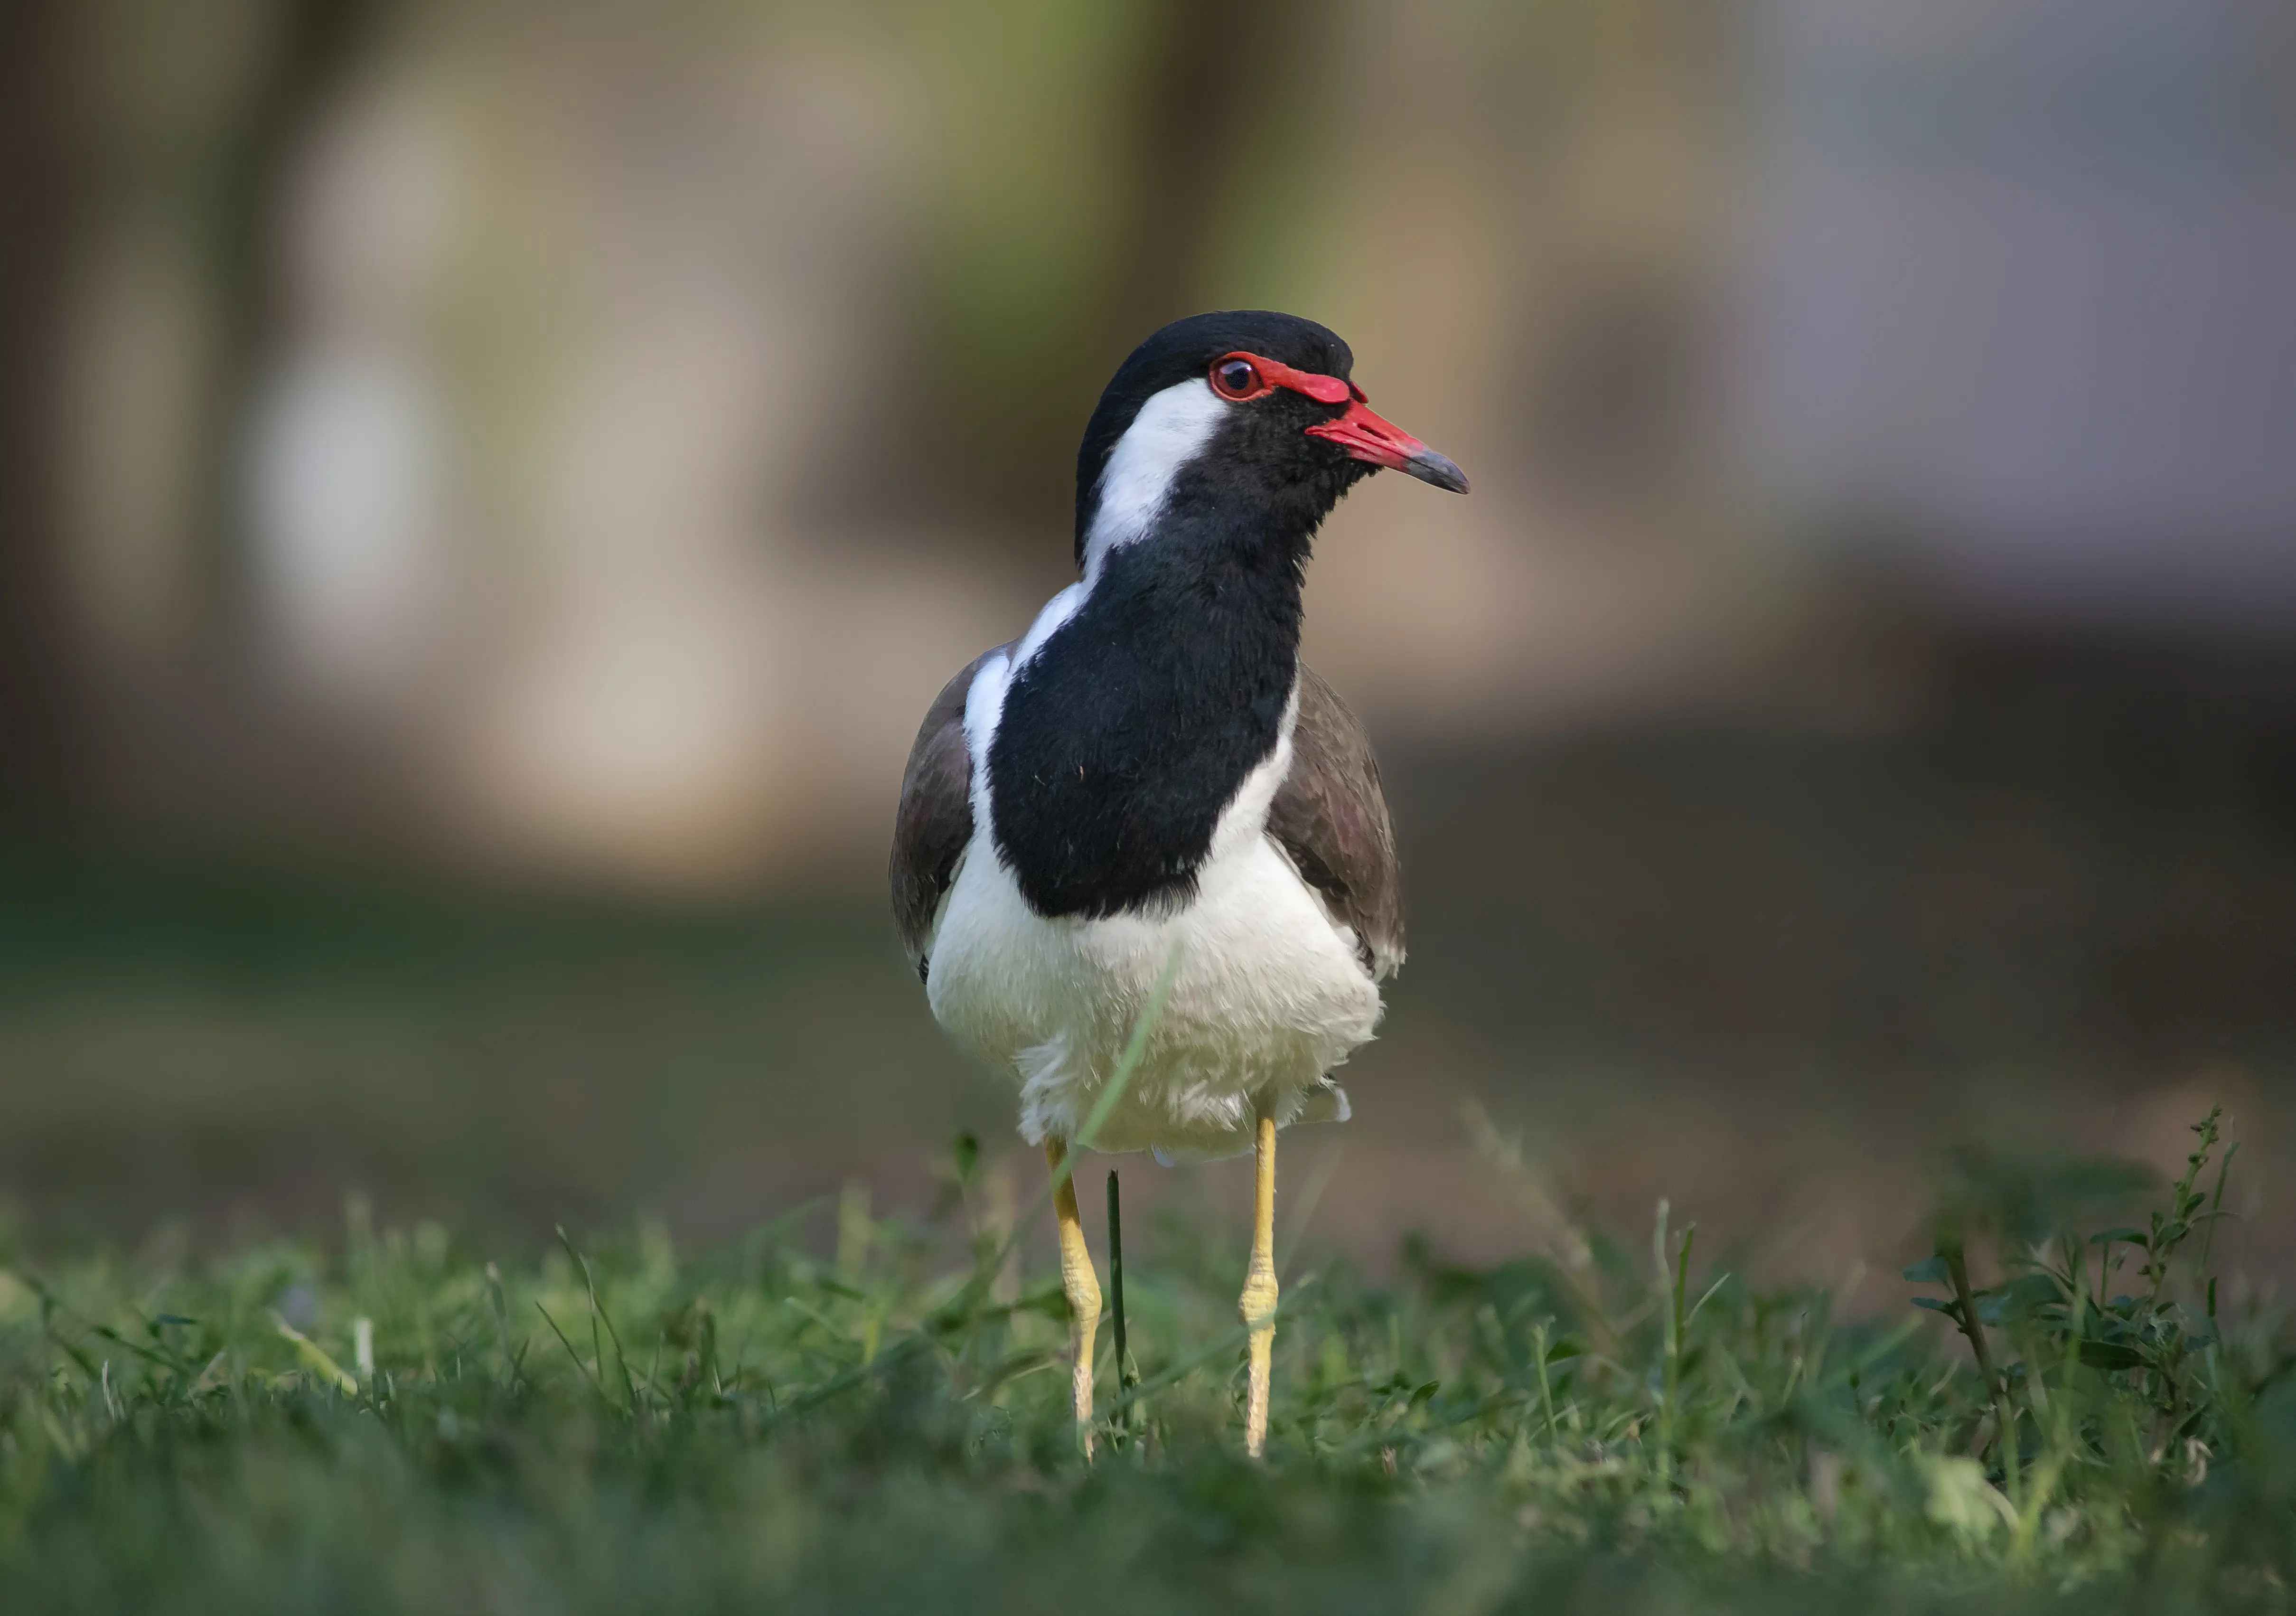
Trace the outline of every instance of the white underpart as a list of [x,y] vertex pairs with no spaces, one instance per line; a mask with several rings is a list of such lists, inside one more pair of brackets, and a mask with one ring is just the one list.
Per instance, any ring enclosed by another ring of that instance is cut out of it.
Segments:
[[[1102,1151],[1217,1156],[1250,1148],[1253,1120],[1263,1106],[1280,1122],[1346,1120],[1347,1096],[1324,1077],[1373,1036],[1382,1010],[1377,985],[1361,964],[1351,930],[1338,923],[1265,831],[1269,807],[1292,763],[1296,689],[1273,753],[1250,775],[1217,824],[1193,899],[1182,907],[1094,920],[1037,915],[995,849],[985,767],[973,769],[973,833],[930,942],[929,1001],[937,1020],[959,1045],[1020,1085],[1021,1133],[1029,1142],[1077,1137],[1168,968],[1176,972],[1140,1062],[1092,1143]],[[969,695],[965,727],[974,759],[985,758],[1010,671],[1003,658],[984,666]]]

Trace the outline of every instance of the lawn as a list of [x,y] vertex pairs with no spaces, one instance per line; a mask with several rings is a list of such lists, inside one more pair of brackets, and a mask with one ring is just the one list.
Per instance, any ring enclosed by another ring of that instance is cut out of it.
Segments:
[[[2112,1165],[1967,1156],[1937,1218],[1938,1250],[1878,1317],[1838,1317],[1824,1289],[1750,1287],[1664,1212],[1631,1239],[1576,1230],[1497,1267],[1464,1268],[1414,1245],[1379,1284],[1343,1266],[1286,1268],[1268,1461],[1242,1457],[1238,1231],[1167,1217],[1132,1230],[1125,1281],[1134,1378],[1120,1372],[1103,1327],[1098,1454],[1087,1463],[1067,1414],[1062,1306],[1036,1209],[990,1194],[976,1153],[959,1142],[929,1217],[876,1218],[860,1194],[802,1207],[718,1250],[681,1251],[660,1227],[570,1232],[512,1256],[433,1224],[380,1230],[355,1202],[338,1240],[265,1242],[201,1255],[163,1233],[133,1253],[0,1249],[0,1611],[287,1612],[1311,1610],[1473,1612],[2285,1608],[2296,1555],[2296,1406],[2285,1316],[2213,1261],[2226,1149],[2211,1118],[2179,1183],[2144,1185]],[[1080,1178],[1096,1211],[1106,1162],[1086,1156]]]

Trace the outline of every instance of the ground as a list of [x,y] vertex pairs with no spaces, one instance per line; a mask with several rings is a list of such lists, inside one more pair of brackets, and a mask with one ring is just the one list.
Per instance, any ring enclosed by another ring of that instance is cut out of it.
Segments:
[[[1357,1120],[1285,1135],[1277,1212],[1284,1285],[1267,1464],[1240,1453],[1247,1162],[1166,1171],[1124,1159],[1128,1329],[1144,1390],[1127,1406],[1103,1356],[1100,1409],[1137,1414],[1086,1465],[1072,1439],[1042,1164],[1013,1139],[1012,1095],[947,1053],[884,920],[876,873],[816,898],[733,898],[701,912],[429,886],[404,874],[0,846],[0,1612],[1163,1609],[1578,1612],[2284,1608],[2296,1560],[2296,1421],[2284,1310],[2295,1136],[2285,966],[2296,925],[2290,775],[2261,742],[2177,751],[2175,725],[2066,724],[2067,702],[1998,702],[1999,730],[1760,745],[1742,738],[1591,742],[1505,764],[1475,753],[1393,770],[1413,882],[1414,949],[1381,1038],[1345,1070]],[[2172,1186],[2215,1100],[2241,1150],[2218,1210],[2213,1157],[2188,1217]],[[1959,1307],[1938,1237],[1961,1233],[2001,1407],[1939,1303]],[[1085,1155],[1080,1189],[1106,1284],[1102,1158]],[[1499,871],[1467,855],[1508,836],[1525,852]],[[2094,1157],[2149,1161],[2143,1185]]]
[[[496,1259],[439,1224],[379,1231],[355,1201],[339,1238],[193,1251],[183,1235],[57,1259],[0,1245],[0,1610],[74,1611],[1318,1610],[1478,1612],[2284,1608],[2296,1560],[2296,1414],[2283,1317],[2211,1267],[2222,1149],[2203,1134],[2183,1181],[2142,1187],[2134,1222],[2065,1243],[2032,1235],[2139,1187],[2118,1168],[1970,1160],[1931,1259],[1897,1285],[1901,1306],[1839,1319],[1824,1290],[1751,1288],[1666,1216],[1626,1243],[1576,1229],[1542,1252],[1491,1267],[1455,1267],[1416,1247],[1378,1284],[1338,1263],[1286,1271],[1268,1462],[1242,1458],[1235,1231],[1168,1214],[1131,1226],[1125,1284],[1136,1391],[1125,1395],[1104,1327],[1099,1453],[1087,1463],[1069,1421],[1057,1281],[1003,1230],[1041,1221],[1042,1207],[1003,1205],[965,1141],[939,1167],[940,1202],[925,1218],[873,1218],[862,1193],[797,1208],[743,1239],[688,1255],[657,1225]],[[1996,1284],[1972,1300],[1997,1380],[1990,1396],[1957,1323],[1961,1253]],[[1085,1157],[1086,1207],[1101,1202],[1103,1160]]]

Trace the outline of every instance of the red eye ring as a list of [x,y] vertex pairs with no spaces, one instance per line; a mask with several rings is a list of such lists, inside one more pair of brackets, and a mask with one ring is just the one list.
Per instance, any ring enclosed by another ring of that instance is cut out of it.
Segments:
[[1235,401],[1245,401],[1260,397],[1271,390],[1273,385],[1262,373],[1260,365],[1252,356],[1238,352],[1226,355],[1213,363],[1209,373],[1210,384],[1220,397]]

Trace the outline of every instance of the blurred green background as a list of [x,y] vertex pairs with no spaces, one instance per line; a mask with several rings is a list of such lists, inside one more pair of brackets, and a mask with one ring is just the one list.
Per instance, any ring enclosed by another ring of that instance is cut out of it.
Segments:
[[[929,1157],[968,1128],[1025,1187],[1008,1093],[942,1047],[882,917],[882,852],[909,734],[944,677],[1068,580],[1073,443],[1106,375],[1158,324],[1208,307],[1284,307],[1341,330],[1378,407],[1469,468],[1470,501],[1374,481],[1331,521],[1310,581],[1310,655],[1368,718],[1385,759],[1411,879],[1413,947],[1382,1038],[1349,1070],[1357,1121],[1299,1137],[1319,1238],[1380,1260],[1409,1227],[1471,1254],[1512,1250],[1536,1218],[1478,1165],[1468,1106],[1529,1135],[1559,1202],[1641,1222],[1659,1194],[1761,1261],[1835,1276],[1914,1244],[1937,1153],[1969,1138],[2180,1160],[2185,1123],[2221,1098],[2259,1167],[2290,1163],[2296,900],[2296,32],[2270,4],[1840,0],[841,5],[31,1],[0,69],[0,311],[12,362],[0,371],[0,1203],[44,1235],[332,1223],[348,1196],[520,1230],[643,1213],[720,1233],[856,1178],[890,1206],[930,1195]],[[1238,1204],[1235,1170],[1142,1167],[1134,1194]],[[2284,1260],[2283,1173],[2245,1173],[2253,1261]]]

